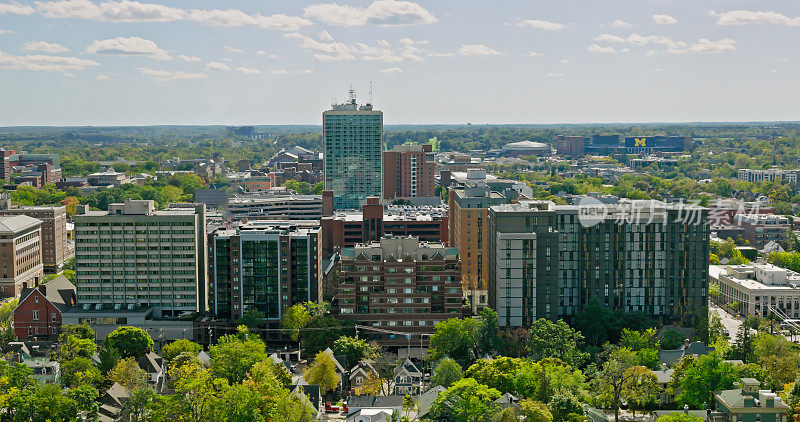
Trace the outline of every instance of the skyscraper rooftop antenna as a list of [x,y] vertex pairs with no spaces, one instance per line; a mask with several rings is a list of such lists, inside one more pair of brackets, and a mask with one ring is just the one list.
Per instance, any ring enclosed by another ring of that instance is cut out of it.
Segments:
[[373,102],[373,84],[371,80],[369,83],[369,104],[372,104]]
[[349,100],[350,104],[356,104],[356,93],[352,86],[351,84],[351,86],[348,92],[349,92]]

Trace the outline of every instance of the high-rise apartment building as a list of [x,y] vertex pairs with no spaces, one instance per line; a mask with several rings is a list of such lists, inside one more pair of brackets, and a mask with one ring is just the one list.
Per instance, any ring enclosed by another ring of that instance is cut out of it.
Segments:
[[430,197],[435,196],[435,186],[434,182],[435,166],[434,156],[431,143],[420,145],[397,145],[391,150],[383,152],[383,199]]
[[450,246],[457,247],[462,263],[462,289],[465,296],[469,301],[474,311],[488,304],[487,279],[487,258],[486,254],[487,236],[488,210],[490,206],[506,204],[516,201],[519,195],[516,191],[503,188],[511,186],[501,183],[491,186],[485,181],[479,181],[460,188],[454,188],[450,189],[449,204],[448,232]]
[[278,323],[287,308],[299,303],[319,301],[321,292],[321,233],[318,225],[310,224],[299,225],[295,222],[253,221],[233,229],[221,229],[209,234],[209,262],[211,311],[219,317],[237,320],[249,309],[254,309],[262,313],[269,323]]
[[43,275],[43,271],[41,247],[42,242],[41,235],[41,220],[22,215],[0,217],[0,264],[2,264],[0,283],[2,290],[2,297],[10,297],[18,295],[26,288],[36,286]]
[[335,209],[358,209],[369,196],[381,196],[383,113],[373,109],[372,104],[360,105],[356,103],[355,93],[351,89],[349,101],[343,104],[333,104],[331,110],[323,112],[324,168],[324,185],[326,190],[333,191],[334,205]]
[[44,271],[48,273],[57,273],[62,269],[64,262],[74,254],[74,246],[67,240],[67,215],[65,206],[12,206],[9,197],[0,197],[0,215],[26,215],[42,221],[41,230],[41,249]]
[[77,300],[86,309],[107,310],[132,309],[151,306],[155,317],[170,317],[192,312],[208,310],[207,253],[205,227],[206,223],[205,204],[172,204],[167,210],[157,211],[152,200],[136,200],[126,199],[124,204],[110,204],[108,211],[91,211],[75,216]]
[[558,206],[546,201],[526,201],[521,203],[493,206],[489,208],[487,248],[489,305],[497,311],[500,327],[528,326],[537,318],[571,318],[593,300],[608,308],[644,312],[664,323],[695,324],[703,318],[707,301],[709,241],[708,209],[653,201],[624,201],[600,206],[606,212],[587,217],[581,214],[581,206]]
[[[436,323],[461,315],[462,299],[460,266],[458,250],[439,243],[420,242],[418,238],[386,236],[378,242],[365,243],[341,250],[340,255],[337,291],[339,318],[394,331],[414,333],[432,333]],[[372,335],[383,344],[405,345],[408,340],[405,335]]]

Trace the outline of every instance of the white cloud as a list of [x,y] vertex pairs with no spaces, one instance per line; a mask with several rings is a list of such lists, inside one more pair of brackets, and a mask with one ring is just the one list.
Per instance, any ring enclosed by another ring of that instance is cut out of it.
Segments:
[[565,64],[570,64],[571,62],[571,61],[566,59],[562,59],[561,61],[560,59],[560,63]]
[[354,50],[349,46],[340,42],[322,42],[298,33],[290,33],[285,35],[286,38],[292,38],[300,40],[298,46],[302,49],[310,53],[319,60],[327,61],[344,60],[351,60],[355,59]]
[[328,31],[322,30],[324,31],[319,32],[317,36],[320,41],[326,42],[333,41],[334,39],[330,34]]
[[393,74],[402,73],[403,71],[404,70],[398,67],[392,67],[390,68],[381,69],[380,72],[383,73]]
[[111,78],[107,75],[103,74],[99,74],[96,78],[96,80],[101,81],[108,80]]
[[593,38],[594,41],[601,42],[606,42],[623,43],[627,41],[626,38],[621,37],[619,36],[608,34],[602,34],[598,36]]
[[547,77],[562,77],[565,75],[562,73],[548,73],[544,75]]
[[116,1],[110,0],[97,3],[90,0],[57,0],[55,1],[37,1],[35,5],[37,11],[46,17],[57,19],[84,19],[105,22],[169,22],[185,20],[195,21],[211,26],[256,26],[267,29],[291,31],[296,31],[305,26],[312,25],[310,20],[299,17],[280,14],[266,16],[259,14],[252,15],[236,9],[218,10],[181,9],[158,4],[146,3],[130,0],[124,0]]
[[673,17],[669,15],[657,14],[658,15],[653,15],[652,18],[654,23],[660,25],[668,25],[675,24],[679,21]]
[[490,56],[499,55],[504,54],[487,46],[483,44],[467,44],[469,45],[464,45],[458,50],[458,54],[464,56]]
[[718,41],[711,41],[707,39],[700,39],[691,45],[689,49],[691,52],[700,53],[719,53],[736,50],[735,44],[735,40],[726,38]]
[[358,7],[333,3],[326,3],[309,6],[304,9],[304,17],[311,18],[330,25],[341,26],[358,26],[370,24],[379,25],[411,25],[430,24],[438,21],[433,13],[416,3],[409,1],[387,0],[375,0],[366,7]]
[[239,54],[243,54],[244,52],[244,50],[243,50],[225,45],[224,48],[228,51],[232,53]]
[[591,53],[615,53],[616,49],[614,47],[608,46],[602,46],[595,44],[593,44],[587,48],[587,51]]
[[187,14],[185,10],[157,4],[142,3],[130,0],[114,1],[107,1],[98,3],[88,0],[59,0],[49,2],[39,1],[35,3],[37,11],[46,17],[57,19],[83,19],[112,22],[168,22],[185,19]]
[[762,24],[767,24],[789,26],[800,26],[800,16],[792,18],[781,13],[772,11],[733,10],[728,12],[718,13],[711,11],[710,15],[718,17],[717,24],[722,26],[737,25]]
[[9,14],[26,15],[30,15],[36,12],[35,11],[34,8],[28,5],[24,5],[17,2],[13,2],[7,3],[0,4],[0,15]]
[[14,32],[10,30],[6,30],[0,29],[0,35],[5,34],[9,34]]
[[649,71],[656,73],[662,72],[662,69],[660,68],[654,68]]
[[315,73],[312,70],[308,69],[302,69],[298,70],[274,70],[270,73],[280,75],[298,75],[311,74]]
[[178,55],[177,58],[183,61],[190,62],[199,62],[202,60],[198,57],[194,56],[182,55]]
[[59,72],[78,71],[90,67],[99,66],[99,63],[89,60],[75,57],[44,55],[25,55],[17,56],[5,53],[0,50],[0,69],[41,71],[52,72]]
[[210,77],[203,73],[189,73],[181,71],[156,70],[148,68],[138,68],[141,74],[148,77],[157,82],[165,82],[173,80],[192,80],[207,79]]
[[143,56],[158,60],[171,60],[172,58],[166,51],[158,47],[155,42],[138,37],[119,37],[114,39],[98,40],[95,41],[87,47],[86,52],[101,55],[130,56]]
[[633,25],[627,22],[620,20],[616,20],[612,23],[612,27],[616,28],[625,29],[631,28],[634,26]]
[[50,43],[43,41],[29,41],[23,45],[22,49],[26,51],[39,52],[53,54],[63,53],[71,50],[66,47],[56,43]]
[[543,53],[534,51],[530,51],[527,55],[531,57],[539,57],[543,56]]
[[789,60],[788,58],[782,57],[783,58],[778,58],[777,61],[782,63],[784,62],[788,62]]
[[236,70],[241,73],[246,74],[259,74],[263,73],[259,70],[254,68],[241,67],[237,67]]
[[407,38],[401,39],[396,46],[385,40],[378,40],[376,45],[370,45],[363,43],[358,43],[350,45],[340,42],[334,41],[332,37],[326,42],[298,33],[288,33],[285,37],[299,40],[298,46],[313,55],[316,59],[325,61],[348,60],[360,59],[370,61],[378,61],[389,63],[409,62],[422,61],[425,53],[419,46],[427,43],[427,41],[417,41]]
[[270,59],[277,59],[280,57],[263,50],[259,50],[254,54],[258,55],[262,55],[265,56]]
[[206,69],[213,70],[226,71],[230,71],[231,69],[229,66],[223,63],[210,61],[206,65]]
[[770,73],[774,74],[778,74],[781,72],[775,69],[774,69],[770,71],[772,72]]
[[562,24],[549,21],[545,20],[527,19],[523,20],[516,25],[520,26],[529,27],[545,30],[560,30],[565,28],[566,26]]

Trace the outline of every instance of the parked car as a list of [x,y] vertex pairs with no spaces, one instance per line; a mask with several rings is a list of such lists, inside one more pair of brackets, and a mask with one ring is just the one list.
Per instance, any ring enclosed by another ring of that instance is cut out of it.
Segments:
[[341,409],[339,406],[328,403],[326,403],[325,406],[325,411],[328,413],[335,413],[341,411]]

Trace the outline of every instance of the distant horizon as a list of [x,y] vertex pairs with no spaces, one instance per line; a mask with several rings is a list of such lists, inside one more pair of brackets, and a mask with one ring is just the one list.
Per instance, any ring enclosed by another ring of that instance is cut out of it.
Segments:
[[[762,121],[669,121],[615,122],[571,123],[564,122],[548,123],[430,123],[384,123],[384,127],[389,126],[448,126],[461,127],[472,126],[476,127],[485,126],[538,126],[542,127],[555,126],[611,126],[634,125],[652,125],[656,126],[671,125],[735,125],[739,126],[771,124],[800,124],[800,120],[766,120]],[[104,125],[82,124],[54,125],[2,125],[0,129],[13,129],[17,128],[24,129],[51,128],[101,128],[105,129],[118,128],[178,127],[219,127],[223,128],[248,126],[259,127],[305,126],[316,127],[322,127],[321,123],[244,123],[234,124],[212,123],[205,124],[199,123],[168,123],[164,124],[136,124],[130,125],[122,124]]]

